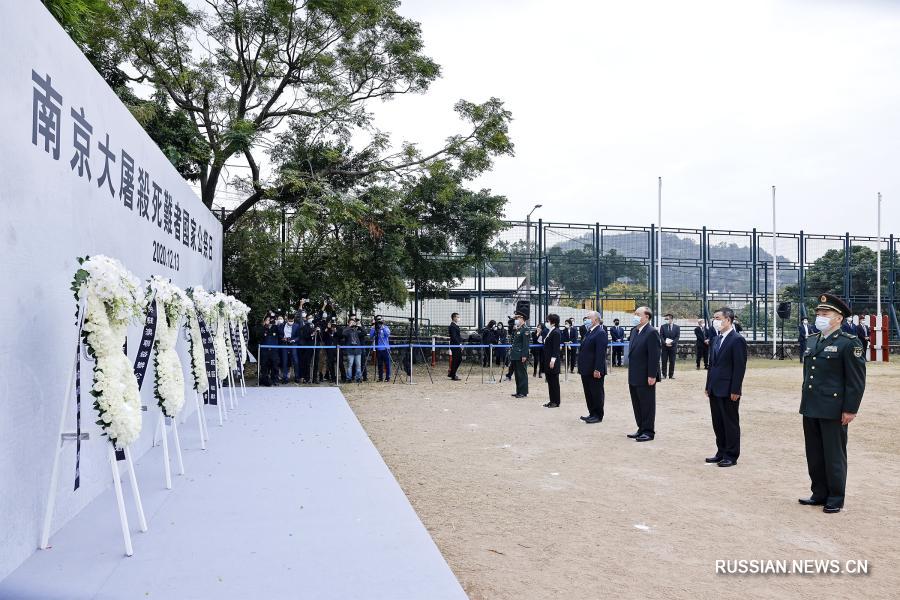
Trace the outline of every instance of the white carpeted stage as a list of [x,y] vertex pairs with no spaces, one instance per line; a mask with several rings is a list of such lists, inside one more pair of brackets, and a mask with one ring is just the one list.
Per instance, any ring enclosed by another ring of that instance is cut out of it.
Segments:
[[186,476],[173,476],[173,490],[165,491],[161,448],[153,448],[138,461],[137,471],[149,525],[148,533],[139,533],[127,484],[125,490],[135,554],[125,558],[112,488],[99,497],[51,538],[52,549],[37,552],[0,584],[0,598],[48,600],[157,598],[166,600],[246,598],[291,599],[461,599],[467,597],[397,483],[337,388],[251,388],[224,428],[218,427],[209,408],[211,442],[201,452],[195,419],[181,426]]

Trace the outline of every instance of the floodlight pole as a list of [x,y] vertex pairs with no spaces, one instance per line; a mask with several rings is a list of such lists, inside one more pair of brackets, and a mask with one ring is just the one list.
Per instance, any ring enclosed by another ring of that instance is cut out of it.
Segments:
[[658,178],[658,209],[657,248],[657,296],[656,317],[657,323],[661,322],[662,314],[661,315],[662,305],[661,299],[662,293],[662,254],[661,241],[662,221],[661,217],[662,213],[662,179],[660,175]]
[[883,341],[882,323],[881,294],[881,216],[882,196],[880,192],[877,194],[876,215],[877,251],[876,260],[877,264],[876,271],[876,312],[875,335],[875,361],[880,363],[883,359],[882,347]]
[[772,189],[772,220],[773,224],[772,231],[772,236],[773,240],[772,249],[773,292],[772,297],[772,358],[774,359],[777,354],[777,236],[776,213],[776,188],[773,184]]

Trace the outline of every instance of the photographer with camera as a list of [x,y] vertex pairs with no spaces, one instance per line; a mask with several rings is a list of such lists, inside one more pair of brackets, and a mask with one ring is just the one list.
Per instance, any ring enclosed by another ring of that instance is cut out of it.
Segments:
[[[496,329],[496,321],[491,319],[481,332],[481,342],[483,345],[490,346],[496,345],[498,337]],[[483,348],[482,363],[482,367],[491,367],[490,363],[492,352],[492,349],[490,347],[486,348]],[[497,352],[494,348],[493,352]]]
[[[280,350],[273,348],[263,348],[258,365],[259,370],[258,375],[259,385],[268,387],[269,386],[278,385],[279,376]],[[270,313],[265,316],[263,322],[261,335],[262,345],[271,346],[278,346],[280,334],[274,319],[274,313]]]
[[362,382],[361,365],[363,352],[360,336],[360,329],[355,315],[350,315],[347,325],[343,328],[343,345],[352,347],[346,348],[345,352],[346,374],[346,381]]
[[370,329],[369,335],[372,339],[372,343],[376,354],[378,381],[385,381],[390,382],[391,378],[391,368],[390,345],[390,328],[384,324],[383,319],[381,315],[375,315],[373,326]]
[[[326,348],[324,351],[324,380],[331,383],[336,383],[336,372],[335,368],[336,362],[336,348]],[[322,346],[335,346],[338,342],[336,327],[336,322],[334,317],[330,317],[322,334]],[[322,381],[321,373],[319,380]]]

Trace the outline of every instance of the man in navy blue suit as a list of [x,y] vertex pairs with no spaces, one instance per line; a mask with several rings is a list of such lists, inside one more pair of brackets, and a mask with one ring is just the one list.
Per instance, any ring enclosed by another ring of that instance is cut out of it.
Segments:
[[[612,327],[609,328],[609,337],[613,343],[622,343],[625,339],[625,330],[620,325],[619,319],[614,319],[614,323]],[[620,345],[618,346],[614,346],[612,350],[612,366],[622,366],[623,354],[624,347]]]
[[638,428],[636,432],[626,436],[638,442],[645,442],[653,440],[655,436],[655,419],[656,403],[655,398],[656,384],[659,378],[661,343],[659,333],[650,323],[653,315],[648,306],[637,308],[632,317],[632,327],[629,339],[628,383],[636,423]]
[[600,323],[600,315],[595,311],[589,311],[584,320],[586,334],[581,343],[580,351],[578,355],[578,368],[584,391],[589,416],[580,417],[584,422],[590,424],[598,423],[603,420],[605,399],[604,380],[607,373],[606,359],[608,343],[608,338],[606,330]]
[[747,342],[734,328],[734,310],[724,307],[714,313],[714,326],[718,332],[712,343],[710,351],[711,355],[705,390],[710,402],[711,415],[717,448],[716,455],[705,459],[707,463],[714,463],[721,467],[730,467],[736,465],[740,452],[739,404],[742,392],[742,385],[747,363]]

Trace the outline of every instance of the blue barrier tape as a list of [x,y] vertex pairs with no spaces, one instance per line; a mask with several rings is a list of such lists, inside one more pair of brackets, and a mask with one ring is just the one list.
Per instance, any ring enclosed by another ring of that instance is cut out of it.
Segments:
[[[287,349],[361,349],[378,350],[405,349],[410,347],[417,348],[451,349],[482,348],[511,348],[511,344],[496,344],[492,345],[476,344],[448,345],[414,344],[398,344],[389,348],[380,348],[369,345],[363,346],[347,346],[343,345],[337,346],[302,346],[280,345],[259,345],[258,348]],[[627,344],[620,342],[608,343],[608,347],[623,347]],[[531,344],[528,348],[543,348],[543,344]],[[568,344],[569,348],[578,348],[581,344]],[[560,348],[568,347],[566,344],[561,344]]]

